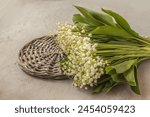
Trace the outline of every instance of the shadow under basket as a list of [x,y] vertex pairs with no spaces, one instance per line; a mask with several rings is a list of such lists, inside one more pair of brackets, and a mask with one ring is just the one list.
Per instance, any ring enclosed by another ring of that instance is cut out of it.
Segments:
[[18,60],[19,59],[18,63],[20,67],[23,71],[29,75],[36,77],[50,79],[66,79],[69,77],[65,75],[61,69],[59,63],[64,57],[64,55],[60,48],[58,46],[55,40],[55,37],[56,39],[57,35],[52,35],[50,36],[44,36],[40,38],[37,38],[26,44],[19,52]]

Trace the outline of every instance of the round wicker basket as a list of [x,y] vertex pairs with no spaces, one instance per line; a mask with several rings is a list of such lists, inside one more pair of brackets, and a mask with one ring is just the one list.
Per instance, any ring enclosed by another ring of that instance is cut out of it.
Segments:
[[55,41],[55,39],[57,35],[53,35],[51,36],[46,36],[39,38],[37,38],[26,44],[19,52],[19,59],[18,63],[21,69],[28,74],[33,76],[42,78],[57,79],[64,79],[68,78],[63,72],[61,69],[60,65],[57,63],[64,58],[64,54],[63,53]]

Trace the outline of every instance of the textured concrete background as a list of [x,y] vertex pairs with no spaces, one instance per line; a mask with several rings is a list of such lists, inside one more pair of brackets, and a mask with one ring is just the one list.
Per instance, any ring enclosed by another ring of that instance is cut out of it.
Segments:
[[71,22],[72,14],[78,11],[72,7],[73,4],[91,8],[95,10],[100,10],[101,7],[110,9],[114,10],[118,12],[126,18],[134,29],[142,35],[146,35],[150,34],[150,6],[149,8],[150,0],[0,0],[0,99],[150,99],[150,61],[146,61],[141,64],[139,68],[139,79],[142,95],[138,96],[131,91],[128,86],[121,86],[117,87],[108,94],[103,94],[94,95],[89,92],[83,91],[72,86],[71,81],[67,80],[63,81],[58,81],[37,79],[29,76],[20,70],[17,64],[17,56],[19,49],[34,38],[46,35],[50,32],[54,34],[55,28],[55,24],[59,21],[61,22],[66,21]]

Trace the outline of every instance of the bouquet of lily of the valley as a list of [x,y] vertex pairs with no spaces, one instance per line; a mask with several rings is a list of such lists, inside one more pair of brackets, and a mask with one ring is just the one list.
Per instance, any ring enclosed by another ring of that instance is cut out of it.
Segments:
[[58,23],[58,30],[56,40],[59,46],[66,55],[64,59],[60,62],[61,68],[65,74],[70,76],[73,80],[73,84],[74,86],[86,89],[92,89],[92,91],[96,93],[101,92],[108,92],[114,87],[118,85],[124,84],[128,84],[135,93],[140,94],[140,89],[139,89],[137,73],[137,69],[140,63],[145,60],[150,58],[150,41],[148,38],[141,36],[133,30],[132,30],[130,26],[124,18],[118,14],[110,10],[102,9],[103,13],[96,12],[79,6],[74,6],[79,10],[81,14],[73,14],[73,24],[62,23]]

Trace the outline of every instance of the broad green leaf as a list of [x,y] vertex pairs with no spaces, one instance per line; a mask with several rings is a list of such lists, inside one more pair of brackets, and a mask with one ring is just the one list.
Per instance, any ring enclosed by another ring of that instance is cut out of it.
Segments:
[[88,18],[86,18],[82,16],[79,14],[74,14],[73,17],[73,19],[72,19],[75,24],[78,24],[76,23],[81,24],[86,24],[92,26],[97,26],[97,23],[96,23],[92,20]]
[[83,26],[85,29],[87,33],[88,30],[88,32],[94,29],[95,29],[95,24],[91,22],[87,19],[79,14],[74,14],[73,17],[73,21],[76,25],[78,28],[82,30]]
[[105,83],[101,84],[97,86],[93,87],[93,93],[97,93],[101,92],[104,87],[105,84],[103,84]]
[[99,21],[104,24],[114,26],[116,26],[116,24],[111,16],[105,14],[99,13],[89,9],[78,6],[74,6],[86,17],[89,17],[89,13],[90,15],[91,16],[95,19]]
[[124,76],[130,86],[136,86],[136,84],[134,72],[134,67],[133,65],[130,69],[123,73]]
[[110,66],[109,66],[105,68],[106,74],[111,74],[111,72],[113,72],[114,69],[114,73],[115,72],[114,68],[113,68]]
[[87,23],[87,22],[84,17],[79,14],[74,14],[73,17],[73,22],[76,23]]
[[102,14],[92,11],[89,11],[93,17],[94,17],[104,23],[104,24],[116,27],[116,23],[113,21],[112,17],[108,16],[110,15]]
[[114,36],[128,38],[132,38],[134,37],[127,32],[121,29],[116,27],[106,26],[100,26],[98,27],[90,33],[94,34],[105,35]]
[[88,33],[92,31],[94,28],[95,30],[95,26],[89,25],[91,24],[81,23],[77,23],[75,24],[78,28],[77,29],[73,29],[73,31],[79,31],[83,30],[84,27],[85,32]]
[[115,82],[111,80],[107,82],[106,83],[102,91],[106,93],[107,93],[115,86],[119,84],[120,83]]
[[112,76],[106,74],[102,75],[100,79],[97,80],[97,84],[101,84],[110,80],[112,78],[110,77]]
[[111,16],[105,14],[99,13],[89,9],[77,6],[75,6],[85,17],[89,17],[89,13],[91,17],[92,16],[94,19],[98,20],[104,24],[114,26],[116,26],[116,24]]
[[82,14],[82,15],[86,17],[93,18],[86,8],[81,7],[79,6],[75,6]]
[[135,76],[136,86],[131,86],[132,91],[136,92],[135,93],[140,95],[141,94],[140,91],[138,80],[137,75],[137,64],[134,68],[134,69]]
[[86,19],[87,20],[93,23],[94,25],[95,23],[95,26],[105,25],[103,23],[93,17],[89,12],[89,11],[82,7],[76,6],[75,6],[82,14]]
[[125,83],[126,81],[123,75],[122,74],[118,74],[114,73],[115,74],[111,74],[112,80],[119,83]]
[[117,73],[120,74],[118,73],[123,73],[129,69],[130,69],[132,65],[133,65],[138,61],[136,59],[130,60],[129,60],[113,66],[111,67],[113,68],[116,70],[116,74]]
[[132,35],[136,37],[139,37],[138,33],[137,33],[131,29],[130,25],[128,23],[123,17],[116,13],[110,10],[103,9],[101,10],[108,14],[112,16],[119,25],[121,27]]

